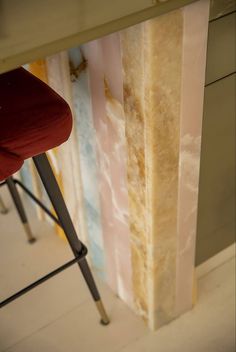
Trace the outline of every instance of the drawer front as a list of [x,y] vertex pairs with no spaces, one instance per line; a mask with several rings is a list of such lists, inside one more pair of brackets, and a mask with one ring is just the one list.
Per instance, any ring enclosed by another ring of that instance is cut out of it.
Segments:
[[198,224],[197,235],[197,251],[196,262],[199,264],[224,249],[235,241],[235,166],[235,120],[236,112],[235,103],[236,73],[205,88],[204,117],[203,121],[202,144],[199,195]]
[[210,83],[231,73],[236,71],[236,50],[235,46],[236,42],[236,14],[235,12],[226,16],[209,23],[208,47],[207,54],[206,80],[206,84]]
[[235,0],[211,0],[210,5],[210,20],[220,17],[236,10],[236,4]]

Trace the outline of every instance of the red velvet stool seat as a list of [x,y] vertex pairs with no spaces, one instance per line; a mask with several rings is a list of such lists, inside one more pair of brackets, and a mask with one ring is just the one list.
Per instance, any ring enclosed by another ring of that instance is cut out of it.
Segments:
[[48,86],[38,79],[22,68],[20,68],[7,73],[0,75],[0,122],[1,126],[0,131],[0,180],[5,179],[21,168],[25,159],[40,154],[61,144],[67,140],[70,134],[72,126],[72,119],[70,110],[66,102]]
[[[63,265],[0,303],[1,308],[30,290],[73,264],[77,262],[99,311],[102,324],[108,324],[109,320],[104,309],[99,293],[86,260],[87,249],[79,239],[72,222],[58,185],[45,152],[65,142],[69,137],[72,127],[72,117],[70,109],[67,103],[56,93],[44,83],[22,68],[0,75],[0,182],[0,186],[7,185],[20,217],[27,233],[29,242],[33,242],[34,238],[31,232],[26,214],[16,186],[21,186],[24,191],[63,229],[73,253],[74,257],[71,261]],[[23,164],[25,159],[32,157],[37,170],[55,210],[56,216],[48,209],[20,181],[12,177],[13,173],[19,170]],[[0,205],[6,213],[2,200],[0,198]]]

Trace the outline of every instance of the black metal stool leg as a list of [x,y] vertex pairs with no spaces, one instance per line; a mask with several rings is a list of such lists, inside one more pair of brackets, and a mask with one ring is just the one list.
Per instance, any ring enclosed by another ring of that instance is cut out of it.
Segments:
[[8,210],[5,205],[1,197],[0,198],[0,213],[3,214],[7,214],[8,212]]
[[12,177],[9,177],[6,181],[6,182],[14,203],[18,212],[20,218],[24,227],[27,238],[29,243],[32,243],[36,241],[35,237],[32,234],[27,218],[21,199],[14,181]]
[[[71,248],[76,257],[82,250],[82,245],[78,238],[73,224],[65,203],[59,187],[56,180],[49,162],[45,153],[40,155],[33,157],[34,162],[41,179],[43,183],[47,193],[51,201],[55,211],[64,231]],[[101,317],[101,324],[109,324],[109,319],[107,315],[105,310],[93,277],[85,258],[84,258],[78,263],[84,278],[87,284]]]

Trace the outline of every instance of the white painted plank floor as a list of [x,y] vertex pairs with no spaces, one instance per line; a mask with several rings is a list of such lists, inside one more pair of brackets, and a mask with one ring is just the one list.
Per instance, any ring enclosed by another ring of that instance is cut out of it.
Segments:
[[[142,321],[101,282],[97,280],[98,284],[111,319],[111,325],[104,327],[99,324],[98,315],[77,267],[73,267],[35,289],[21,298],[0,310],[0,352],[116,352],[231,352],[235,352],[235,257],[227,260],[222,264],[199,279],[198,288],[198,303],[194,309],[168,325],[155,332],[150,332]],[[64,241],[56,236],[49,225],[34,219],[31,223],[38,240],[34,245],[28,245],[25,240],[23,229],[7,192],[1,189],[1,194],[10,211],[7,215],[0,215],[0,300],[63,263],[71,258],[71,253]],[[34,215],[31,208],[30,213]]]

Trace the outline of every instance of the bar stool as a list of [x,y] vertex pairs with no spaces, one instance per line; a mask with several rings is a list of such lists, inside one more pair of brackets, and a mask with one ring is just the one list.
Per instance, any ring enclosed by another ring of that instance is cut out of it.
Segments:
[[[55,177],[45,152],[65,142],[69,137],[72,127],[72,118],[70,109],[66,102],[47,85],[22,68],[0,75],[0,121],[1,125],[0,132],[0,186],[7,185],[21,220],[25,228],[29,243],[35,242],[17,188],[19,186],[62,228],[74,255],[73,259],[11,296],[0,302],[0,308],[6,305],[40,284],[77,262],[98,309],[101,319],[101,323],[105,325],[109,324],[109,319],[104,308],[102,301],[86,259],[87,250],[84,244],[79,240]],[[32,157],[37,170],[55,211],[56,216],[30,192],[26,186],[18,180],[11,176],[20,169],[26,159]],[[5,213],[6,209],[1,199],[0,202],[1,212]]]

